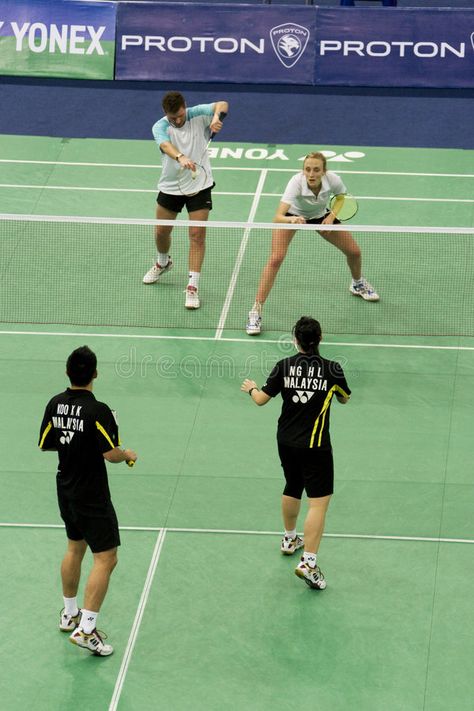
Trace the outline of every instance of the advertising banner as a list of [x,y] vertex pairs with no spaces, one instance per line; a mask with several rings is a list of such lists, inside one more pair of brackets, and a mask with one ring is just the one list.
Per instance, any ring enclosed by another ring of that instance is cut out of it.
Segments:
[[314,81],[316,85],[372,86],[380,87],[426,87],[457,88],[474,87],[474,10],[422,8],[327,8],[317,7],[317,44]]
[[316,12],[314,7],[292,6],[173,3],[125,2],[119,5],[117,23],[116,79],[132,80],[258,83],[313,84],[315,59],[315,34]]
[[0,0],[0,75],[17,75],[63,77],[82,79],[113,79],[114,69],[116,6],[114,2],[89,2],[82,0]]

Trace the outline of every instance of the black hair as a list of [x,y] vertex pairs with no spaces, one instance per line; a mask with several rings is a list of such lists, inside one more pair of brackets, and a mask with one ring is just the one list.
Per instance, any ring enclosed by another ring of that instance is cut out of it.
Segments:
[[322,336],[321,327],[319,322],[311,317],[303,316],[298,320],[293,329],[293,334],[298,344],[305,354],[314,355],[319,355],[319,346]]
[[95,376],[97,365],[97,359],[95,354],[88,346],[83,346],[74,350],[68,357],[66,367],[66,371],[72,385],[80,387],[88,385]]
[[180,92],[174,91],[170,91],[163,97],[162,102],[162,107],[166,114],[176,114],[181,108],[185,106],[185,100],[183,96]]

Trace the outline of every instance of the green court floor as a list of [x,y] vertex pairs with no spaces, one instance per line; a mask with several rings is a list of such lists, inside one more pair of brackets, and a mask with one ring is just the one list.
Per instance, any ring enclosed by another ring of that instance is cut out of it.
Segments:
[[[1,322],[0,327],[1,497],[0,506],[2,625],[0,692],[4,711],[80,709],[134,711],[219,711],[231,704],[236,711],[279,711],[322,707],[331,711],[471,711],[474,664],[474,614],[470,594],[474,549],[474,500],[471,395],[474,378],[474,341],[473,337],[331,334],[322,343],[323,356],[341,361],[354,396],[346,407],[334,405],[331,416],[337,480],[319,560],[329,585],[323,593],[310,590],[292,573],[296,562],[279,554],[282,477],[274,441],[280,402],[257,409],[238,388],[246,376],[262,384],[275,361],[293,352],[288,334],[270,330],[259,339],[248,339],[240,328],[218,331],[215,311],[196,328],[147,329],[142,324],[115,326]],[[70,351],[86,342],[97,354],[100,368],[94,394],[117,410],[123,444],[138,450],[139,460],[133,470],[121,465],[109,466],[110,487],[123,532],[118,564],[98,622],[115,648],[114,656],[100,660],[73,646],[55,627],[62,601],[58,566],[66,543],[55,500],[55,455],[37,450],[38,430],[46,401],[65,387],[65,361]],[[152,142],[87,141],[1,137],[0,212],[144,217],[153,217],[158,157]],[[360,224],[473,226],[472,157],[465,151],[419,151],[327,146],[337,159],[329,165],[343,176],[361,202]],[[281,189],[309,147],[241,146],[244,155],[268,157],[215,158],[217,183],[214,219],[271,220]],[[34,301],[38,286],[18,275],[25,298]],[[67,162],[103,163],[107,166],[67,166]],[[279,149],[292,159],[267,158]],[[254,188],[264,185],[257,205]],[[420,176],[385,175],[413,171]],[[246,170],[243,181],[237,162]]]

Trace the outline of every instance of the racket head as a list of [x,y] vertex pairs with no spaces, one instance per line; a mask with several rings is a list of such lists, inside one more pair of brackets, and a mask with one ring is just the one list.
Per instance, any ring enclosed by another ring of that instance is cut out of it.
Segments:
[[193,196],[202,191],[208,182],[208,173],[205,167],[199,163],[195,163],[195,171],[191,171],[190,169],[182,168],[179,170],[177,180],[179,189],[182,194],[188,197]]
[[331,198],[330,204],[330,208],[336,215],[337,219],[344,222],[353,218],[358,213],[358,203],[354,196],[347,194],[342,194],[340,195],[336,195]]

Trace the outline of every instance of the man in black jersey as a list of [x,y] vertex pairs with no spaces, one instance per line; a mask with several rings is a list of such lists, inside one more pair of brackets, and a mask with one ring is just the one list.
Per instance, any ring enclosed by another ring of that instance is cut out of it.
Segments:
[[[67,550],[61,565],[61,573],[64,601],[64,608],[60,617],[60,631],[71,632],[70,639],[74,644],[88,649],[97,656],[107,656],[113,653],[113,646],[105,643],[96,628],[96,620],[107,591],[110,576],[117,562],[117,548],[120,544],[117,518],[111,500],[104,459],[112,463],[126,462],[132,465],[138,457],[134,451],[120,448],[117,422],[113,413],[106,404],[97,401],[92,393],[93,381],[97,376],[97,360],[95,355],[86,345],[72,352],[67,361],[66,371],[71,384],[64,392],[52,398],[46,407],[40,431],[39,447],[44,451],[57,451],[59,459],[57,475],[57,491],[60,513],[65,525],[68,541]],[[93,566],[86,584],[83,610],[78,609],[77,597],[82,561],[88,545],[93,553]]]
[[[240,388],[258,405],[264,405],[273,397],[281,393],[283,403],[277,431],[278,449],[286,483],[282,498],[282,509],[285,531],[281,544],[281,553],[290,555],[304,546],[303,558],[294,572],[311,587],[322,591],[326,586],[326,581],[317,563],[317,555],[324,528],[325,516],[333,490],[333,460],[329,429],[330,406],[334,395],[342,405],[349,400],[350,391],[339,363],[322,358],[319,353],[321,334],[320,324],[312,318],[302,317],[296,324],[293,331],[298,354],[277,362],[261,391],[253,380],[246,379]],[[304,526],[304,541],[296,534],[296,523],[300,508],[303,489],[307,494],[309,507]]]

